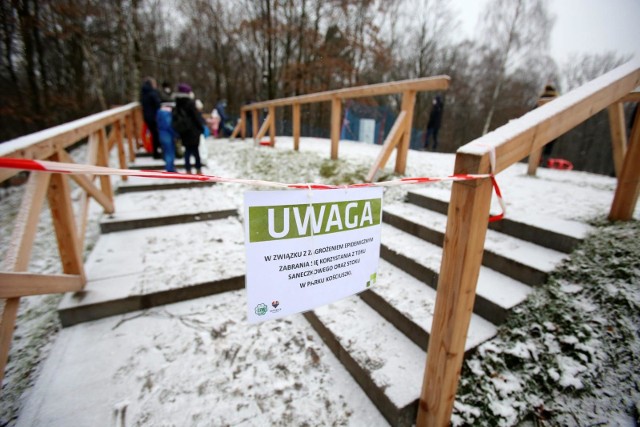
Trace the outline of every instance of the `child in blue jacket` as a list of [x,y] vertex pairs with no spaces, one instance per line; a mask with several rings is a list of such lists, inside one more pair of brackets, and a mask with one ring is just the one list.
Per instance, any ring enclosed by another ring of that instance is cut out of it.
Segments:
[[165,163],[166,164],[165,168],[167,172],[176,172],[174,163],[175,161],[175,146],[174,141],[177,135],[172,126],[172,109],[175,104],[171,102],[161,103],[161,108],[158,110],[156,118],[160,142]]

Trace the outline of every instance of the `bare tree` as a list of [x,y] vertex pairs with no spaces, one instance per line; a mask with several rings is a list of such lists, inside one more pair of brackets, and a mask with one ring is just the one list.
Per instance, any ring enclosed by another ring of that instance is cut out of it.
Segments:
[[542,57],[547,50],[549,43],[549,35],[553,26],[554,20],[549,14],[546,7],[546,0],[492,0],[486,6],[486,10],[481,27],[484,42],[497,58],[496,68],[493,78],[493,89],[483,129],[483,134],[488,132],[502,91],[503,85],[510,71],[527,58],[534,57]]

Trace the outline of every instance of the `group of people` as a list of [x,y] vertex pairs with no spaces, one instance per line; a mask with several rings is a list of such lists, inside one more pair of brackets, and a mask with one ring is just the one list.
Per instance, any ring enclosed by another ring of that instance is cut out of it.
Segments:
[[[203,105],[201,101],[196,99],[190,85],[186,83],[178,84],[174,93],[171,84],[164,82],[160,91],[155,78],[147,77],[142,85],[140,100],[143,112],[143,119],[151,135],[152,143],[152,153],[154,158],[163,158],[165,162],[165,169],[169,172],[175,172],[176,140],[180,140],[184,149],[184,157],[185,169],[188,174],[192,173],[192,165],[191,161],[193,156],[195,170],[197,174],[202,174],[202,164],[199,149],[200,135],[209,136],[211,125],[217,132],[220,122],[215,126],[215,120],[206,121],[203,117],[202,112]],[[221,119],[219,112],[217,119]],[[213,136],[218,136],[216,131]]]

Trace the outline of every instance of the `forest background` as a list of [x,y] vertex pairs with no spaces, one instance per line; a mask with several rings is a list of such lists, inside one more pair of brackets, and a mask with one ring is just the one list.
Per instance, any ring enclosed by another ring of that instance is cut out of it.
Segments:
[[[551,82],[562,94],[629,60],[615,53],[574,55],[559,64],[549,56],[549,37],[555,21],[545,0],[488,0],[474,39],[460,38],[460,18],[447,0],[262,0],[13,0],[0,2],[1,65],[0,72],[0,141],[4,141],[139,99],[140,82],[147,76],[172,83],[189,82],[208,113],[219,100],[227,100],[227,113],[237,117],[242,104],[353,86],[446,74],[451,77],[451,87],[444,93],[445,111],[438,150],[452,153],[460,146],[533,109],[545,85]],[[570,160],[577,169],[613,176],[608,116],[605,110],[562,137],[552,156]],[[305,105],[302,109],[303,136],[329,136],[330,103]],[[358,104],[345,106],[398,113],[401,95],[357,99]],[[414,126],[418,141],[427,124],[433,93],[421,93],[417,98]],[[287,133],[290,110],[278,109],[278,133]]]

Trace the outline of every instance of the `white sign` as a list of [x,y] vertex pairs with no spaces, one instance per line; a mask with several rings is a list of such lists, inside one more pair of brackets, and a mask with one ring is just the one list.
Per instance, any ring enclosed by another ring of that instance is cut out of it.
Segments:
[[246,286],[248,302],[248,320],[253,323],[310,310],[365,290],[375,283],[379,259],[382,206],[382,187],[324,190],[258,191],[245,193],[244,216],[245,220],[246,272]]
[[374,119],[360,119],[359,126],[359,141],[374,144],[375,140],[375,129],[376,123]]

